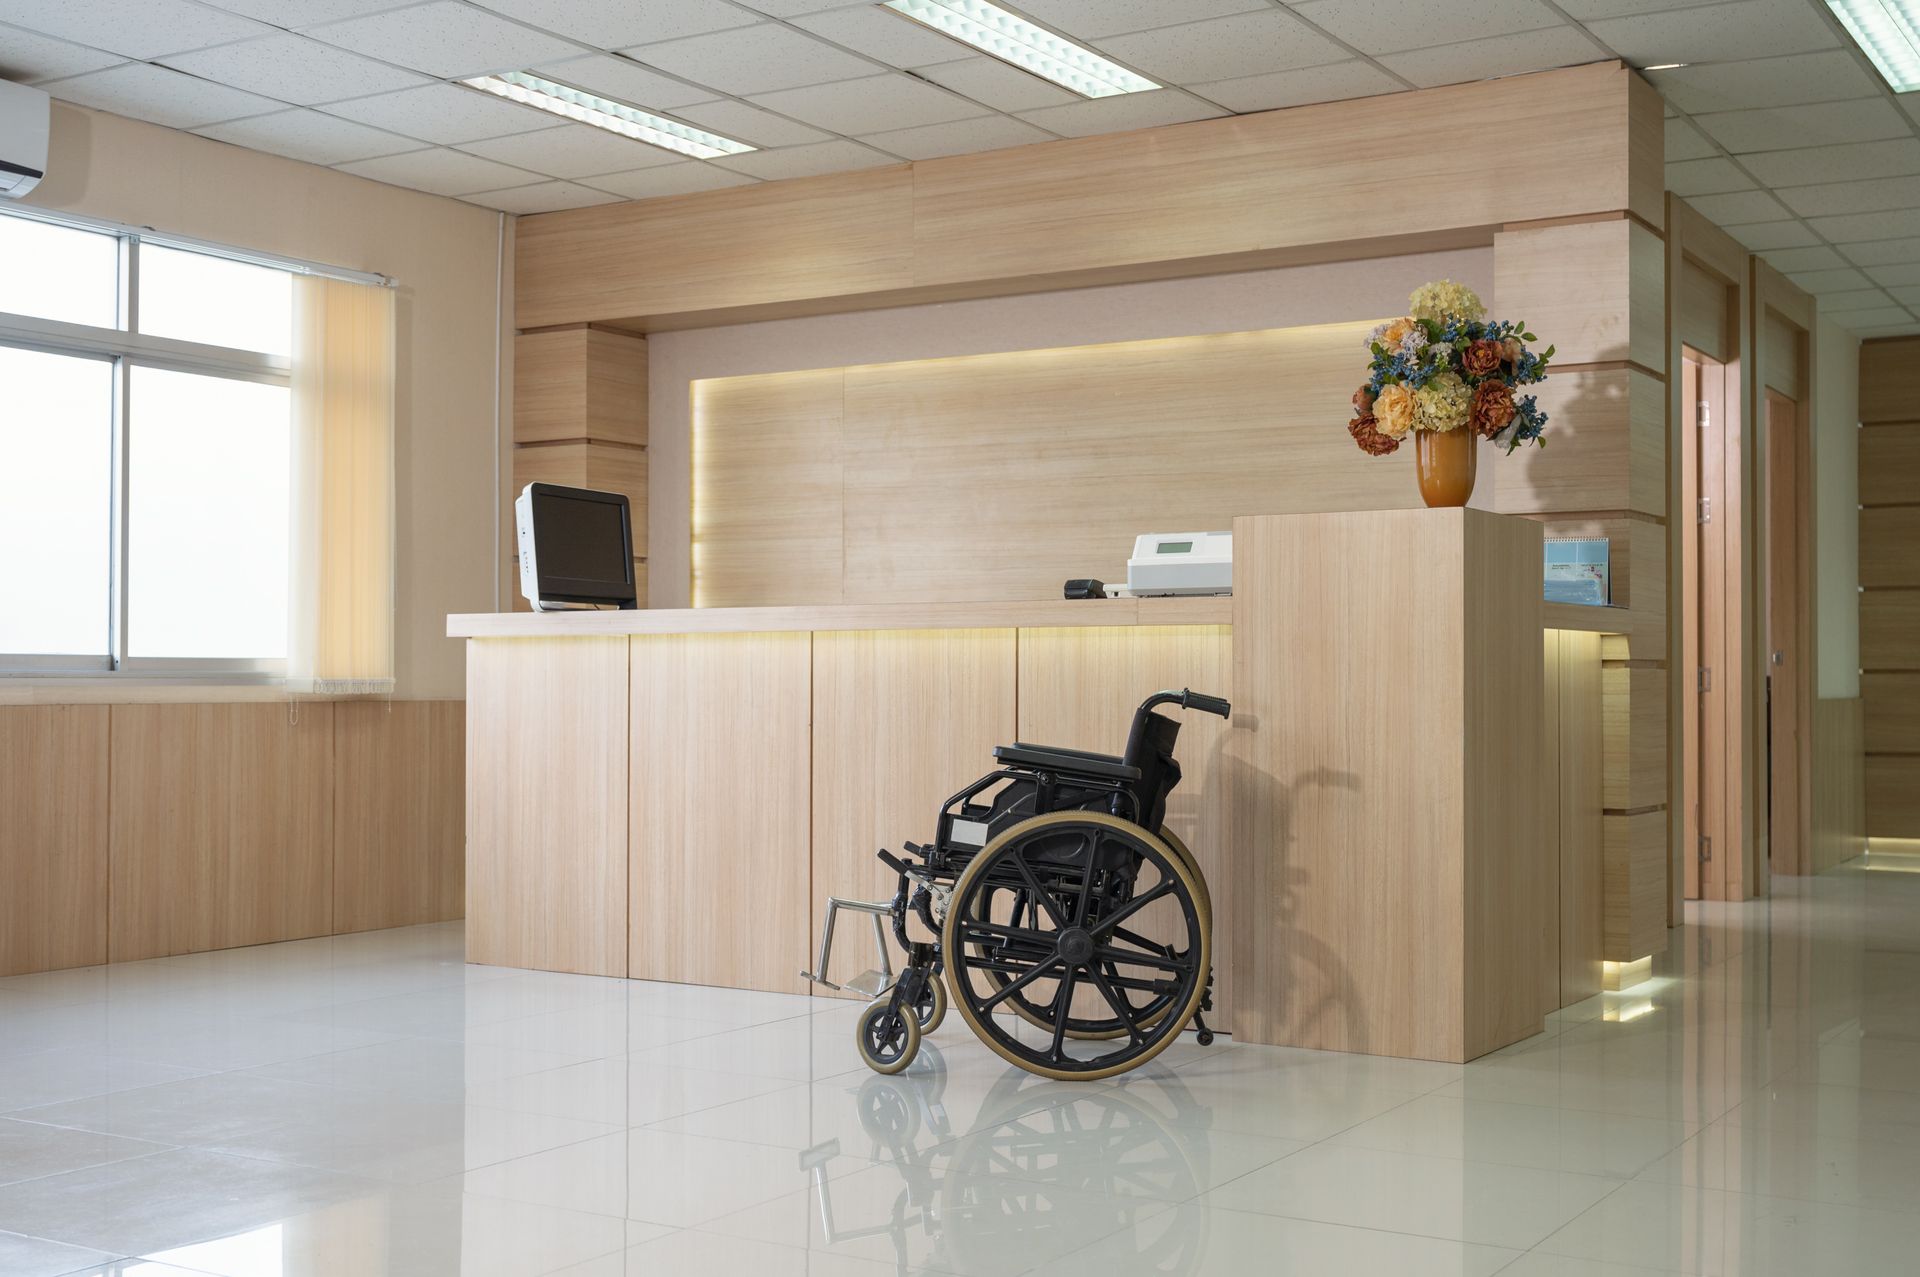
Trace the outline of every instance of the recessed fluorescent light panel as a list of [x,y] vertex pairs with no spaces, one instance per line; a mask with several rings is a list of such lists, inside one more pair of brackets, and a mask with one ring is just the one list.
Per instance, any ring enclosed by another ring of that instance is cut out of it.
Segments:
[[884,6],[961,42],[1089,98],[1096,98],[1157,89],[1163,86],[1134,73],[1096,53],[985,0],[886,0]]
[[668,150],[703,159],[755,151],[754,146],[689,126],[567,85],[523,72],[504,72],[465,79],[463,84],[534,108]]
[[1826,0],[1828,6],[1895,91],[1903,93],[1920,89],[1920,0]]

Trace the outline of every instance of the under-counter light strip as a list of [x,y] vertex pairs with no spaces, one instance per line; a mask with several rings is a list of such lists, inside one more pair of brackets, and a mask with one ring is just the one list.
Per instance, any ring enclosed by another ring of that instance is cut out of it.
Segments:
[[754,146],[718,135],[567,85],[523,72],[504,72],[462,80],[467,86],[534,108],[668,150],[702,159],[755,151]]
[[884,6],[959,41],[1089,98],[1153,90],[1163,86],[986,0],[885,0]]
[[1909,92],[1920,88],[1920,0],[1826,0],[1828,6],[1854,40],[1896,92]]

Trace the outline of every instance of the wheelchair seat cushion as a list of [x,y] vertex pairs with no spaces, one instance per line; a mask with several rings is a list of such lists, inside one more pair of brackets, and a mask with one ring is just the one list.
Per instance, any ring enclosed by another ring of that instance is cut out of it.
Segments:
[[1141,775],[1140,769],[1125,763],[1113,756],[1064,748],[1037,746],[1021,742],[1008,746],[998,746],[994,751],[995,760],[1017,766],[1095,777],[1120,782],[1137,781]]

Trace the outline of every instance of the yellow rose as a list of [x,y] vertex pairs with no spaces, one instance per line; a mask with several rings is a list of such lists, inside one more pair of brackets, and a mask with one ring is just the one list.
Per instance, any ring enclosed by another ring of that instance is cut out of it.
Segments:
[[1404,437],[1413,424],[1415,411],[1415,394],[1405,384],[1390,384],[1382,388],[1374,404],[1374,412],[1379,432],[1396,440]]

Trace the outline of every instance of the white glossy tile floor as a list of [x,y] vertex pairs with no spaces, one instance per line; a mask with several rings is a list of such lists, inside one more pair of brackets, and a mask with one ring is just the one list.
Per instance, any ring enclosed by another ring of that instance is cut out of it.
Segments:
[[1777,879],[1769,901],[1693,908],[1651,983],[1556,1013],[1544,1034],[1466,1067],[1188,1040],[1136,1074],[1100,1084],[1048,1083],[1003,1066],[951,1017],[912,1070],[894,1079],[869,1074],[853,1055],[850,1002],[463,966],[460,926],[423,927],[0,981],[0,1273],[10,1277],[320,1277],[472,1275],[875,1277],[889,1273],[1062,1274],[1910,1274],[1920,1270],[1920,876],[1852,866],[1813,881]]

